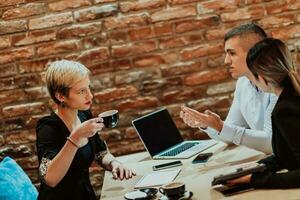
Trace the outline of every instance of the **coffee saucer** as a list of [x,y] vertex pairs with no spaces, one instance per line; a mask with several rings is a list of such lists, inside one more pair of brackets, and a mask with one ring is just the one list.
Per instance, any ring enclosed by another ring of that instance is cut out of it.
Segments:
[[188,200],[193,196],[193,192],[189,191],[186,191],[182,197],[176,198],[170,198],[166,196],[164,196],[160,197],[160,200]]

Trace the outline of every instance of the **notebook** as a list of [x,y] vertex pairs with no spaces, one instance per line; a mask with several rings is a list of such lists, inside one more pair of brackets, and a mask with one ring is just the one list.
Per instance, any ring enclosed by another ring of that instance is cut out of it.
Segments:
[[132,121],[132,123],[145,147],[148,152],[153,159],[184,159],[189,158],[198,153],[205,150],[210,147],[216,144],[217,142],[213,140],[198,140],[184,141],[171,116],[166,108],[162,108],[149,114],[136,119]]
[[182,169],[177,169],[173,170],[167,170],[152,172],[144,175],[137,183],[134,188],[141,188],[150,187],[154,187],[166,184],[172,182],[177,176],[181,170]]

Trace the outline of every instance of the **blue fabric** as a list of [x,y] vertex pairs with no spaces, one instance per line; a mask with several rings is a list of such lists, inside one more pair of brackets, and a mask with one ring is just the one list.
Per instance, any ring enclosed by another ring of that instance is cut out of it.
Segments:
[[37,198],[37,194],[38,194],[36,189],[29,178],[22,169],[14,160],[9,157],[5,157],[0,164],[0,200],[36,200]]

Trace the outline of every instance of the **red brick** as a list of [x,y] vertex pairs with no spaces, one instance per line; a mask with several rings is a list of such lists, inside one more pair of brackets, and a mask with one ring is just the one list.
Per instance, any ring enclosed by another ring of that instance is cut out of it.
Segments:
[[0,99],[1,105],[5,105],[11,103],[20,101],[25,95],[24,91],[22,90],[10,90],[6,91],[0,92]]
[[137,58],[134,58],[133,61],[134,67],[145,67],[158,66],[158,65],[166,63],[163,57],[163,56],[157,54],[155,55],[149,55],[141,56]]
[[53,11],[60,11],[72,8],[77,8],[79,7],[91,5],[91,2],[88,0],[71,0],[73,1],[67,0],[63,0],[54,2],[48,4],[50,10]]
[[83,24],[78,24],[63,28],[58,31],[57,36],[59,38],[64,39],[74,37],[81,37],[98,33],[100,33],[102,28],[101,27],[102,22],[91,22],[93,23]]
[[104,3],[111,2],[115,2],[118,0],[94,0],[95,3]]
[[7,134],[5,134],[6,144],[14,145],[15,144],[24,144],[28,143],[35,142],[36,138],[35,130],[33,129],[31,130],[22,130],[10,132]]
[[179,33],[190,31],[199,30],[206,28],[212,28],[210,27],[216,26],[220,24],[220,20],[218,16],[214,15],[210,16],[206,16],[199,18],[196,19],[198,20],[189,20],[181,22],[175,24],[175,31]]
[[300,2],[297,0],[287,0],[287,4],[286,5],[285,10],[296,10],[300,9]]
[[120,112],[131,111],[135,111],[144,109],[153,107],[157,107],[159,104],[159,102],[157,98],[155,97],[140,97],[138,98],[129,100],[121,101],[121,102],[117,104],[117,108]]
[[34,31],[28,32],[21,34],[12,36],[12,45],[17,46],[25,45],[42,42],[47,41],[56,40],[56,30],[41,30],[37,31]]
[[155,69],[144,69],[142,70],[128,72],[124,72],[120,73],[115,76],[115,83],[116,85],[133,83],[133,82],[140,81],[147,79],[154,79],[160,76],[157,70]]
[[197,99],[200,97],[204,96],[206,91],[206,88],[200,87],[196,88],[192,87],[194,88],[187,88],[171,91],[166,92],[162,94],[161,101],[165,104],[172,104],[178,102],[185,101],[191,99]]
[[[46,112],[46,114],[32,115],[27,116],[24,121],[25,121],[25,128],[28,129],[35,129],[38,121],[42,118],[46,116],[49,116],[49,112]],[[52,108],[52,110],[54,110],[57,108]],[[51,108],[50,106],[47,107]]]
[[271,31],[270,36],[271,34],[271,37],[282,39],[287,39],[291,38],[300,37],[300,26],[298,25],[299,26],[294,26],[287,29],[288,28],[283,28]]
[[213,111],[219,108],[225,108],[230,106],[231,102],[231,100],[227,94],[226,96],[222,96],[212,97],[205,98],[194,101],[188,103],[188,106],[193,108],[201,112],[202,112],[208,109]]
[[223,39],[225,35],[230,29],[220,28],[216,29],[214,29],[208,30],[206,31],[205,36],[207,39],[207,40],[211,41],[212,40],[216,40]]
[[156,24],[158,23],[155,24],[153,30],[154,28],[154,32],[156,36],[168,35],[172,34],[173,30],[172,29],[172,24],[164,22],[165,23],[160,23]]
[[213,82],[217,82],[225,80],[229,78],[230,77],[230,73],[229,75],[227,68],[220,68],[222,69],[217,69],[209,71],[204,71],[192,74],[193,75],[187,75],[184,80],[184,84],[190,86],[195,85],[199,85]]
[[137,43],[133,44],[119,45],[112,46],[112,56],[115,57],[120,57],[133,55],[137,55],[145,53],[150,52],[156,49],[156,42],[154,41],[146,41],[144,42]]
[[85,8],[74,12],[74,16],[76,20],[80,22],[85,21],[93,20],[115,15],[116,14],[118,10],[118,6],[115,4],[111,4],[107,5],[97,6]]
[[41,45],[37,46],[37,53],[39,56],[43,56],[47,55],[63,53],[73,51],[79,50],[81,45],[79,40],[68,40],[66,41],[59,41],[55,42],[45,43]]
[[127,13],[125,12],[135,11],[146,10],[158,8],[164,6],[166,4],[165,1],[166,0],[140,0],[142,1],[133,2],[129,2],[129,1],[120,3],[120,7],[121,11]]
[[55,60],[55,58],[45,58],[47,59],[33,60],[21,62],[19,64],[19,69],[20,73],[24,73],[37,72],[45,71],[46,67],[46,65],[50,62]]
[[109,58],[109,54],[108,49],[107,47],[97,47],[99,48],[90,49],[83,52],[81,54],[78,58],[78,62],[79,61],[84,64],[95,62],[103,61],[108,59]]
[[22,59],[31,58],[34,54],[34,48],[32,47],[23,47],[21,48],[16,48],[8,51],[0,52],[0,64],[8,63],[11,62],[16,61]]
[[91,77],[91,85],[92,89],[96,91],[108,88],[110,88],[114,87],[114,76],[109,76],[106,74],[98,74]]
[[207,57],[207,66],[210,67],[219,67],[224,65],[225,55],[223,54],[217,54]]
[[132,29],[128,31],[128,34],[131,40],[141,40],[146,38],[153,37],[153,33],[151,27],[146,27],[142,28]]
[[131,15],[119,17],[111,17],[104,20],[104,24],[105,28],[109,30],[116,29],[120,29],[139,26],[146,25],[149,23],[148,15],[144,14],[137,14],[135,15]]
[[128,40],[128,31],[126,30],[119,30],[115,31],[110,31],[109,34],[109,38],[112,44],[117,44],[124,43],[128,42],[129,38]]
[[[90,64],[86,65],[94,76],[96,74],[101,74],[109,72],[113,72],[114,70],[113,66],[112,68],[110,62],[106,61],[107,62],[102,62],[94,64]],[[76,60],[75,58],[74,60]]]
[[0,69],[1,73],[0,72],[0,77],[4,77],[16,75],[18,72],[17,66],[14,64],[9,64],[7,65],[0,65]]
[[138,89],[132,86],[125,86],[127,87],[111,88],[103,90],[100,92],[95,93],[94,96],[96,103],[105,103],[115,101],[121,99],[132,97],[134,97],[138,95]]
[[221,20],[224,22],[230,22],[242,20],[249,19],[258,19],[263,18],[265,14],[265,11],[264,7],[260,6],[251,6],[253,7],[248,7],[239,9],[234,12],[230,13],[225,13],[221,14]]
[[196,44],[202,41],[203,41],[204,38],[203,38],[202,34],[198,33],[194,34],[192,34],[178,37],[174,37],[161,39],[159,41],[159,48],[162,49],[166,49],[178,47],[185,46],[192,44]]
[[3,136],[1,134],[0,137],[0,146],[3,146],[5,144],[5,140]]
[[295,23],[294,18],[294,14],[284,14],[286,15],[274,16],[269,16],[262,19],[258,21],[259,25],[260,25],[266,29],[272,28],[276,28],[284,26],[287,26]]
[[203,70],[206,66],[203,62],[189,62],[185,63],[178,63],[174,65],[169,66],[169,65],[164,66],[161,68],[162,74],[164,77],[167,76],[171,76],[184,74],[191,73]]
[[195,16],[196,16],[196,11],[195,6],[188,6],[184,7],[174,7],[166,9],[161,10],[153,13],[151,16],[151,21],[154,22],[165,21],[188,17]]
[[30,114],[30,115],[39,113],[47,111],[47,108],[44,103],[40,102],[37,102],[33,103],[28,103],[11,106],[7,106],[2,109],[4,116],[8,117],[12,117],[26,115]]
[[42,80],[42,78],[40,74],[28,74],[24,75],[17,75],[12,77],[0,79],[0,91],[16,89],[21,88],[31,87],[44,84]]
[[200,0],[168,0],[168,3],[172,5],[186,4],[187,3],[197,2]]
[[49,97],[48,92],[46,86],[40,86],[38,87],[30,88],[23,90],[25,91],[25,95],[24,96],[26,97],[27,101],[33,101],[38,99],[42,99],[48,97]]
[[136,132],[135,128],[131,127],[130,127],[126,129],[125,133],[126,135],[125,134],[125,139],[134,139],[139,137],[137,133]]
[[[24,122],[23,118],[19,117],[14,118],[10,118],[4,117],[3,113],[0,117],[2,118],[1,122],[0,123],[2,126],[0,127],[0,131],[4,132],[8,132],[14,130],[19,130],[23,128],[24,128]],[[0,109],[1,111],[2,113],[2,109]]]
[[126,70],[131,68],[131,61],[128,59],[124,59],[120,60],[113,60],[111,64],[113,69],[117,71],[122,70]]
[[1,21],[0,24],[0,34],[16,33],[19,32],[26,31],[27,29],[27,25],[26,20],[19,20],[15,21]]
[[162,79],[157,79],[153,80],[147,80],[143,81],[142,85],[140,87],[140,91],[141,91],[143,95],[147,95],[160,96],[161,94],[161,90],[166,88],[167,84],[166,80]]
[[87,49],[98,48],[96,47],[103,46],[108,46],[109,44],[109,39],[108,41],[107,36],[104,32],[103,34],[97,34],[97,35],[82,39],[82,43],[84,48]]
[[267,3],[265,7],[268,15],[271,14],[279,13],[283,12],[283,11],[286,7],[287,2],[285,1],[277,1],[273,3],[274,2],[272,2],[268,4]]
[[8,6],[13,5],[22,4],[20,3],[25,3],[25,0],[0,0],[0,7]]
[[206,56],[213,54],[215,54],[223,52],[223,44],[221,43],[222,44],[218,43],[220,44],[207,44],[194,47],[190,48],[183,49],[181,52],[182,61],[183,60],[187,60],[201,57]]
[[38,18],[34,18],[29,20],[29,29],[40,29],[52,27],[58,26],[71,23],[73,22],[73,19],[72,12],[65,12],[67,13],[52,14],[44,16]]
[[207,94],[210,95],[214,95],[219,94],[232,92],[234,91],[236,82],[234,81],[229,81],[231,82],[227,82],[214,85],[210,86],[209,87],[207,91]]
[[0,37],[0,49],[4,49],[10,47],[11,46],[11,42],[10,38],[6,37],[2,37],[4,36]]
[[46,4],[44,3],[29,3],[15,8],[9,9],[4,12],[2,16],[2,18],[6,20],[13,19],[22,18],[41,14],[46,12]]
[[229,12],[227,11],[232,11],[236,10],[239,3],[239,0],[226,0],[228,1],[220,0],[212,0],[210,1],[204,1],[200,3],[198,3],[198,13],[202,14],[211,13],[221,12],[222,14],[224,11]]
[[22,169],[26,170],[29,169],[37,169],[39,166],[38,158],[37,157],[35,153],[34,154],[35,150],[34,145],[32,145],[31,150],[24,150],[27,154],[29,151],[30,155],[29,156],[23,155],[19,156],[20,158],[15,159],[18,164],[22,167]]

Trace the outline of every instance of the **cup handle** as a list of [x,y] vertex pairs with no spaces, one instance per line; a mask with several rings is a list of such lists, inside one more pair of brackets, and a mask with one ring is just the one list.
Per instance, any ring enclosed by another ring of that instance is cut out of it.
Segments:
[[164,194],[163,188],[161,187],[160,186],[159,191],[161,194]]

